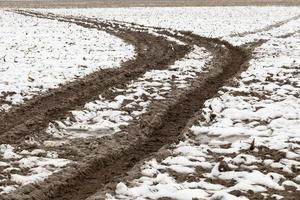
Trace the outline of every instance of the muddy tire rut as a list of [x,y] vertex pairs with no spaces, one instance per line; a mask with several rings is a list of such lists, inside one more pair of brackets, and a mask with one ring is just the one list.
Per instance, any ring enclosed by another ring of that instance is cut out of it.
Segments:
[[[179,45],[174,42],[169,41],[162,37],[157,37],[145,32],[132,31],[128,29],[123,29],[111,23],[100,22],[87,24],[81,21],[74,21],[67,18],[63,21],[72,23],[89,28],[95,28],[109,32],[109,33],[121,38],[126,42],[135,46],[136,54],[135,58],[126,62],[122,63],[120,68],[116,69],[107,69],[96,72],[78,80],[62,86],[57,89],[53,89],[46,93],[35,97],[31,100],[27,101],[24,105],[14,107],[10,112],[0,115],[0,140],[4,143],[10,143],[22,141],[26,136],[44,131],[51,120],[58,119],[66,115],[68,111],[81,107],[87,102],[97,99],[102,92],[113,86],[124,85],[130,81],[135,79],[142,75],[147,71],[153,69],[164,69],[168,66],[173,64],[177,60],[185,56],[191,49],[187,46]],[[44,18],[54,19],[54,17],[31,12],[21,11],[17,12],[22,15]]]
[[155,153],[164,146],[171,144],[180,140],[180,136],[187,123],[202,107],[205,101],[217,94],[218,90],[243,70],[247,69],[247,62],[251,54],[250,50],[235,47],[225,41],[203,37],[187,32],[181,32],[173,33],[161,30],[161,34],[170,36],[188,44],[183,46],[160,37],[154,36],[146,32],[126,28],[121,24],[114,22],[97,21],[93,20],[59,16],[23,11],[18,11],[19,14],[43,18],[54,19],[64,22],[74,23],[89,28],[96,28],[107,31],[136,46],[137,55],[134,60],[127,61],[118,69],[104,70],[95,73],[75,82],[65,85],[42,96],[37,97],[0,118],[0,138],[9,143],[13,141],[21,141],[28,135],[38,132],[43,132],[51,120],[58,119],[66,115],[69,111],[82,106],[86,103],[95,99],[109,87],[123,85],[137,78],[148,70],[155,69],[163,69],[171,65],[177,60],[184,57],[191,49],[193,45],[205,48],[213,54],[213,60],[208,65],[208,72],[201,73],[192,83],[188,91],[180,92],[175,89],[169,96],[166,101],[156,101],[152,103],[147,113],[143,114],[139,121],[133,122],[119,133],[112,136],[103,137],[96,150],[94,150],[79,163],[53,175],[43,182],[38,184],[33,184],[25,186],[15,192],[4,197],[4,199],[14,199],[65,200],[69,199],[76,200],[84,200],[97,192],[104,193],[113,190],[116,184],[128,175],[127,173],[137,164]]

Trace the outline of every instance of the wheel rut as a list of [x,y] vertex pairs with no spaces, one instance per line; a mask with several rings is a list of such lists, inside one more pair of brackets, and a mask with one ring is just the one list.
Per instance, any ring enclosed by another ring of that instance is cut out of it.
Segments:
[[[88,198],[96,191],[101,194],[96,199],[104,199],[107,191],[113,192],[117,183],[127,178],[129,171],[138,163],[156,153],[161,148],[166,145],[179,141],[181,134],[189,119],[193,117],[203,105],[206,100],[212,98],[218,91],[225,84],[244,67],[248,57],[244,51],[238,48],[233,47],[229,44],[225,42],[217,40],[204,38],[193,34],[185,34],[186,40],[194,43],[200,46],[204,46],[215,53],[214,68],[210,73],[198,78],[191,89],[165,110],[156,125],[151,124],[146,131],[147,138],[137,143],[124,151],[118,156],[112,160],[105,166],[97,165],[87,177],[84,181],[84,184],[73,184],[71,192],[65,192],[55,198],[61,200],[74,199],[78,200]],[[225,45],[229,51],[227,52],[219,48],[221,45]],[[216,43],[218,46],[216,49]]]
[[[80,200],[88,198],[99,190],[104,192],[113,188],[126,174],[133,166],[157,152],[163,146],[177,142],[188,120],[201,109],[205,101],[217,94],[218,90],[226,84],[241,71],[246,69],[247,64],[250,54],[249,50],[233,46],[227,42],[219,39],[206,38],[187,32],[170,32],[160,29],[160,33],[175,38],[188,44],[184,46],[169,41],[162,37],[156,37],[139,30],[129,29],[122,24],[114,22],[98,21],[94,19],[82,19],[71,17],[67,17],[50,14],[46,15],[40,13],[25,11],[18,11],[19,14],[36,17],[58,20],[64,22],[72,23],[89,28],[96,28],[107,31],[135,45],[138,53],[135,59],[124,63],[120,69],[114,70],[102,71],[60,88],[56,91],[52,91],[46,96],[38,97],[24,106],[17,108],[6,115],[13,118],[7,122],[8,127],[0,123],[0,128],[4,128],[0,134],[1,139],[13,134],[10,141],[16,138],[21,141],[25,135],[29,135],[34,131],[43,131],[50,120],[60,118],[70,110],[82,105],[86,102],[93,100],[108,87],[125,84],[151,69],[161,69],[165,68],[184,56],[190,50],[190,46],[195,45],[205,48],[212,53],[213,59],[209,67],[209,71],[201,74],[195,79],[188,90],[180,94],[174,89],[167,102],[153,102],[148,112],[143,115],[140,120],[131,124],[120,134],[110,137],[104,137],[101,145],[88,156],[83,159],[79,164],[51,176],[42,183],[24,186],[13,194],[7,195],[4,199],[33,199],[46,200],[50,199],[63,200]],[[92,87],[86,93],[81,90]],[[62,99],[70,99],[66,102]],[[30,110],[29,114],[24,112]]]
[[8,112],[0,115],[0,140],[4,143],[20,142],[26,137],[34,133],[43,132],[51,120],[59,119],[68,113],[68,111],[81,107],[87,102],[97,99],[101,93],[111,87],[115,86],[124,85],[130,81],[135,79],[142,75],[147,71],[153,69],[164,69],[186,55],[190,50],[190,46],[178,45],[177,43],[169,41],[162,37],[152,35],[146,32],[141,32],[128,29],[118,25],[117,23],[112,23],[101,21],[86,23],[88,22],[78,19],[62,18],[52,15],[46,15],[36,12],[18,10],[17,13],[23,15],[48,19],[57,20],[64,22],[73,23],[88,28],[95,28],[99,30],[107,32],[114,35],[135,46],[136,54],[134,59],[122,63],[120,68],[116,69],[107,69],[96,72],[75,81],[66,84],[56,89],[49,90],[49,92],[35,97],[24,104],[15,107]]
[[294,21],[300,19],[300,15],[296,15],[298,16],[294,16],[285,20],[280,21],[265,27],[251,31],[241,32],[243,33],[237,33],[229,35],[229,37],[244,37],[248,35],[255,34],[259,33],[266,32],[279,27],[292,21]]

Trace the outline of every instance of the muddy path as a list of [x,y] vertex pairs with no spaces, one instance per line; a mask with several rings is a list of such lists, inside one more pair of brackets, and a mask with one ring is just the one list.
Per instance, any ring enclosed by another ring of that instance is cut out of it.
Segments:
[[[66,115],[68,111],[73,110],[84,105],[87,102],[97,99],[99,95],[110,87],[115,86],[121,86],[140,76],[150,69],[163,69],[171,65],[177,60],[185,56],[190,50],[190,46],[178,45],[177,43],[169,41],[162,37],[152,35],[146,32],[141,32],[123,28],[115,23],[100,22],[86,23],[82,21],[76,21],[66,18],[59,20],[64,22],[73,23],[88,28],[95,28],[99,30],[103,30],[123,39],[126,42],[135,46],[136,54],[135,58],[126,62],[122,63],[120,68],[114,69],[107,69],[99,71],[77,80],[62,86],[57,89],[53,89],[46,93],[35,97],[24,104],[13,108],[7,113],[0,115],[0,139],[2,143],[9,143],[20,142],[27,136],[36,133],[43,132],[51,120],[58,119]],[[18,13],[23,15],[43,18],[54,19],[54,16],[49,16],[31,12],[23,11],[18,11]]]
[[[134,122],[121,132],[112,137],[104,137],[98,147],[94,150],[77,165],[53,175],[42,183],[25,186],[11,195],[7,195],[4,199],[33,199],[46,200],[50,199],[63,200],[80,200],[88,198],[102,188],[103,192],[113,189],[116,184],[125,177],[132,167],[144,159],[149,157],[165,145],[172,144],[180,139],[180,134],[191,117],[200,110],[205,101],[217,94],[219,88],[229,83],[231,79],[247,68],[247,62],[251,54],[248,50],[232,46],[228,42],[217,39],[206,38],[187,32],[181,32],[173,33],[160,29],[160,33],[173,37],[190,45],[180,46],[161,37],[155,37],[142,31],[126,28],[121,24],[117,24],[117,33],[112,27],[113,22],[98,22],[94,19],[82,19],[20,11],[18,12],[26,15],[54,19],[65,22],[71,22],[89,28],[95,27],[108,29],[111,34],[115,34],[136,45],[139,53],[136,59],[123,64],[121,69],[98,73],[96,77],[90,82],[80,81],[70,90],[72,86],[64,86],[55,94],[45,97],[39,104],[35,103],[28,107],[31,113],[24,116],[19,116],[23,108],[18,108],[10,114],[17,118],[8,123],[12,127],[16,122],[17,128],[7,128],[1,135],[2,139],[13,133],[20,142],[24,135],[30,135],[34,130],[43,131],[47,122],[52,119],[56,119],[64,115],[67,111],[93,99],[110,86],[123,84],[137,77],[147,70],[156,68],[161,69],[169,65],[189,52],[189,46],[196,45],[205,48],[213,54],[213,60],[208,65],[208,71],[202,73],[193,81],[192,85],[187,91],[180,93],[175,89],[169,96],[166,101],[158,101],[152,103],[147,113],[143,115],[139,121]],[[26,125],[29,119],[30,127],[26,126],[27,132],[14,133]],[[91,88],[91,95],[81,94],[84,88]],[[49,110],[44,107],[50,105],[60,105]]]

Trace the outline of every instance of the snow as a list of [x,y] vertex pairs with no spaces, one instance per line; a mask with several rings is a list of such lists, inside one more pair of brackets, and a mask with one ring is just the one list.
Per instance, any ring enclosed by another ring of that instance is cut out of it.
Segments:
[[[275,7],[265,7],[245,6],[241,7],[235,6],[237,7],[192,7],[170,8],[166,7],[162,8],[158,7],[154,8],[106,8],[84,9],[59,9],[43,10],[46,12],[50,12],[68,15],[85,16],[110,20],[115,20],[135,23],[150,26],[175,29],[178,30],[191,31],[202,36],[215,37],[223,37],[228,35],[253,31],[275,23],[289,19],[300,14],[300,7]],[[299,25],[295,21],[294,25]],[[292,25],[287,27],[293,27]]]
[[0,100],[1,98],[0,110],[9,110],[13,105],[20,104],[36,95],[46,92],[51,88],[55,88],[66,83],[85,76],[100,69],[113,68],[119,67],[122,61],[132,58],[135,54],[134,47],[125,43],[120,39],[109,34],[101,31],[87,29],[71,24],[50,20],[27,17],[10,12],[0,10],[0,26],[1,30],[0,35]]
[[[203,190],[199,189],[195,189],[193,190],[186,188],[182,188],[182,190],[177,190],[177,187],[181,187],[172,181],[175,181],[171,179],[166,179],[166,177],[162,174],[158,175],[158,176],[156,180],[157,185],[153,186],[150,188],[143,187],[131,189],[127,188],[127,186],[123,183],[118,183],[116,193],[122,195],[122,197],[125,197],[124,193],[133,197],[131,198],[138,199],[140,198],[143,199],[143,194],[149,194],[148,198],[153,199],[158,199],[163,197],[167,197],[175,199],[184,200],[190,199],[191,200],[194,198],[200,197],[206,197],[207,193]],[[106,198],[109,199],[111,198]]]
[[[191,199],[195,198],[210,199],[246,200],[248,190],[259,193],[268,198],[285,198],[280,194],[291,186],[300,191],[300,177],[294,172],[300,168],[299,135],[300,125],[299,76],[300,56],[300,45],[299,20],[296,16],[300,13],[300,7],[207,7],[203,8],[161,8],[65,9],[43,10],[61,14],[79,15],[108,20],[118,20],[140,24],[189,31],[205,36],[218,37],[226,40],[235,45],[242,45],[262,39],[267,41],[255,49],[247,70],[235,79],[236,86],[224,86],[214,98],[207,100],[202,111],[203,119],[196,122],[184,136],[184,140],[173,146],[169,151],[171,155],[159,161],[155,158],[145,161],[140,170],[141,176],[134,180],[118,183],[114,194],[107,194],[107,199],[158,199],[164,197],[178,199]],[[24,17],[12,13],[1,11],[0,26],[4,31],[0,33],[0,52],[8,55],[0,55],[1,77],[11,77],[0,81],[0,91],[12,91],[17,93],[4,98],[8,103],[2,105],[2,109],[8,110],[12,104],[22,103],[25,99],[90,73],[101,68],[118,67],[121,61],[134,56],[134,49],[117,38],[100,31],[84,29],[74,25],[49,20]],[[165,101],[174,87],[183,91],[189,87],[192,80],[197,77],[197,73],[205,71],[204,65],[213,58],[205,49],[195,46],[191,53],[165,70],[151,70],[122,88],[110,88],[113,98],[100,94],[98,99],[85,105],[83,109],[72,111],[67,119],[50,123],[47,131],[49,138],[42,143],[45,147],[56,148],[69,144],[74,139],[84,139],[88,137],[100,137],[118,132],[132,121],[140,119],[154,101]],[[28,151],[21,148],[17,145],[1,144],[0,149],[1,182],[0,194],[12,192],[20,186],[41,181],[69,165],[72,161],[60,158],[57,152],[39,148]],[[265,26],[295,18],[279,27],[263,30]],[[182,42],[168,36],[163,36],[182,45]],[[148,33],[160,35],[153,28]],[[241,195],[237,196],[232,191],[240,191]],[[179,176],[187,179],[177,180]],[[15,40],[19,45],[14,45]]]
[[[247,70],[237,77],[234,86],[223,87],[215,97],[206,101],[202,113],[203,118],[192,125],[188,132],[184,134],[186,139],[169,149],[171,155],[159,162],[155,158],[150,161],[146,161],[141,168],[142,174],[139,178],[122,183],[125,190],[118,191],[114,194],[108,194],[108,198],[123,199],[158,199],[162,197],[168,197],[178,199],[182,198],[172,194],[185,193],[184,199],[192,199],[194,192],[202,191],[196,195],[199,199],[249,199],[244,194],[253,194],[248,192],[260,193],[266,198],[273,198],[280,199],[285,198],[280,192],[291,191],[287,187],[291,186],[300,191],[300,179],[296,172],[300,167],[299,137],[300,123],[299,79],[300,53],[300,33],[295,32],[299,27],[299,18],[279,27],[257,33],[246,34],[242,36],[229,36],[223,37],[237,45],[242,45],[250,41],[256,41],[260,39],[266,39],[265,43],[255,48]],[[180,174],[186,174],[186,178],[177,180]],[[240,191],[242,195],[236,196],[232,191]],[[286,37],[281,37],[290,33],[294,33]],[[263,10],[272,8],[257,8]]]
[[[240,45],[251,42],[255,41],[257,38],[262,39],[267,39],[275,37],[279,38],[286,35],[286,34],[295,33],[300,30],[300,17],[299,17],[296,19],[291,21],[277,28],[274,28],[268,31],[265,31],[257,33],[249,34],[242,38],[244,39],[242,40],[241,41],[239,37],[223,37],[223,39],[224,39],[235,45]],[[284,57],[286,58],[282,61],[291,59],[288,57]],[[300,12],[298,10],[298,16]]]
[[[38,147],[30,151],[26,150],[21,145],[14,145],[11,152],[9,152],[11,157],[14,153],[18,156],[14,161],[16,170],[10,172],[11,176],[5,179],[6,182],[11,182],[6,187],[2,188],[0,192],[6,193],[8,187],[12,186],[16,189],[21,186],[42,181],[52,174],[57,172],[67,167],[74,161],[59,158],[58,152],[46,150],[70,145],[74,139],[82,139],[88,137],[100,137],[118,132],[132,120],[138,120],[141,115],[146,112],[151,102],[159,100],[165,100],[168,95],[175,88],[182,91],[186,90],[199,72],[203,71],[206,64],[213,57],[204,49],[194,45],[193,51],[180,60],[176,61],[173,65],[166,69],[162,70],[152,70],[148,71],[141,77],[128,83],[123,89],[119,88],[111,88],[113,99],[108,98],[99,93],[99,99],[86,103],[83,109],[71,111],[69,117],[64,120],[51,122],[47,130],[48,135],[45,141],[41,138],[36,141],[30,141]],[[178,172],[187,173],[193,172],[193,170],[187,167],[177,166],[172,166],[170,169]],[[5,160],[5,164],[10,167],[13,160]],[[25,174],[16,172],[24,170]],[[133,112],[127,112],[128,108]]]
[[19,187],[32,183],[36,183],[42,181],[50,175],[59,171],[67,166],[72,161],[66,159],[58,158],[57,153],[52,151],[47,151],[40,149],[33,149],[32,151],[17,149],[12,146],[8,144],[0,144],[0,164],[1,168],[0,175],[0,180],[1,184],[0,189],[0,194],[11,193]]
[[0,149],[1,154],[2,152],[3,158],[3,159],[7,160],[12,159],[16,159],[21,158],[21,156],[13,152],[13,150],[14,150],[12,146],[8,145],[5,145],[1,144]]
[[[131,81],[124,89],[116,88],[111,88],[112,93],[122,93],[121,95],[117,95],[114,99],[106,99],[100,95],[98,100],[86,103],[84,109],[71,111],[71,117],[68,117],[66,120],[51,122],[46,132],[56,138],[70,138],[68,139],[91,137],[101,137],[105,135],[113,134],[120,131],[120,128],[128,125],[130,121],[139,119],[142,114],[146,112],[151,102],[158,100],[164,100],[168,94],[172,91],[171,86],[174,88],[180,88],[183,90],[188,87],[192,79],[196,77],[198,72],[203,71],[206,63],[211,59],[211,55],[203,48],[195,46],[193,51],[191,52],[182,59],[177,61],[171,66],[164,70],[152,70],[148,71],[141,77],[136,80]],[[131,111],[127,112],[129,108]]]

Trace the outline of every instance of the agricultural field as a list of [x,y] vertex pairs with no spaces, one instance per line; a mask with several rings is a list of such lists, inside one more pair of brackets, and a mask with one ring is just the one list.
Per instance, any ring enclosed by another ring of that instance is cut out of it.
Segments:
[[159,199],[200,199],[223,200],[281,199],[298,200],[300,193],[300,7],[293,3],[288,6],[268,6],[154,7],[84,8],[35,8],[2,8],[0,12],[0,200],[38,200]]

